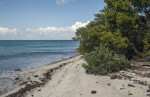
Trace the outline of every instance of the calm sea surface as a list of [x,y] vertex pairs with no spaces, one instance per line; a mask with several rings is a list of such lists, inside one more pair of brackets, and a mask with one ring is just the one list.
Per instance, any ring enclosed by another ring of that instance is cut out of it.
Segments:
[[4,88],[5,87],[8,85],[4,83],[9,83],[10,81],[10,72],[13,73],[11,72],[15,69],[21,68],[19,69],[27,69],[27,68],[40,66],[52,63],[69,57],[74,56],[78,54],[78,51],[76,50],[79,46],[79,41],[67,40],[20,40],[0,40],[0,87],[1,85],[0,91],[2,88],[2,84]]
[[78,53],[79,52],[75,49],[79,47],[79,41],[67,40],[31,40],[32,41],[26,40],[28,41],[24,40],[11,40],[3,41],[5,40],[0,40],[0,71],[3,70],[10,70],[18,68],[22,68],[33,67],[42,65],[47,64],[64,59],[64,58],[68,58],[71,56],[77,55]]

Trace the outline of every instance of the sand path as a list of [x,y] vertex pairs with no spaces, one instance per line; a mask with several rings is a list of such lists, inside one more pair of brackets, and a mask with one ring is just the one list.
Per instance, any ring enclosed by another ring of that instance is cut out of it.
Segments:
[[[90,75],[86,74],[84,69],[81,65],[85,62],[81,57],[82,56],[77,56],[67,61],[70,64],[68,64],[57,71],[52,77],[52,78],[45,86],[37,88],[27,93],[26,97],[148,97],[148,93],[146,92],[148,88],[147,86],[139,85],[140,84],[135,84],[131,81],[127,80],[114,79],[113,81],[109,76],[100,76]],[[93,90],[97,92],[95,94],[91,94],[92,89]],[[136,87],[129,87],[128,84],[132,84]],[[61,61],[60,64],[62,63]]]

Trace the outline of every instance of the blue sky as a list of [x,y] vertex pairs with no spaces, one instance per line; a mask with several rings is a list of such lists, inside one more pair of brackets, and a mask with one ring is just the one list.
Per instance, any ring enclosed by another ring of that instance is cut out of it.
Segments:
[[12,40],[10,39],[17,40],[27,40],[25,39],[33,40],[31,39],[38,40],[60,40],[71,39],[75,34],[75,30],[80,27],[84,26],[89,22],[87,21],[91,21],[95,18],[93,14],[98,13],[105,5],[104,1],[102,0],[0,0],[0,40]]

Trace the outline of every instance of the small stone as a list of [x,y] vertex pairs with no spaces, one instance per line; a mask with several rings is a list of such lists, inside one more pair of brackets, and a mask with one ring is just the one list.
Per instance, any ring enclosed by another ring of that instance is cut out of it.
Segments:
[[98,83],[97,81],[96,83]]
[[127,94],[130,95],[134,95],[131,93]]
[[97,91],[93,90],[92,89],[91,94],[96,94],[96,92]]
[[136,87],[134,85],[128,84],[129,87]]
[[150,92],[150,89],[148,89],[147,92]]
[[19,77],[18,77],[16,78],[15,79],[15,80],[19,80]]
[[117,75],[116,74],[112,74],[111,76],[110,74],[110,79],[116,79],[117,77]]
[[41,89],[37,90],[40,91],[41,91]]
[[21,69],[16,69],[13,71],[21,71]]
[[36,77],[40,77],[37,75],[33,76]]
[[22,83],[19,85],[23,85],[28,83],[28,81],[26,81]]
[[150,94],[147,94],[147,96],[150,96]]
[[110,86],[112,84],[109,83],[106,85]]

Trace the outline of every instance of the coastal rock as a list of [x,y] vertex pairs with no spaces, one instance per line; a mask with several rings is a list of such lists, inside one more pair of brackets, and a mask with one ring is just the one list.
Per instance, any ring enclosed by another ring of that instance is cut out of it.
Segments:
[[134,95],[131,93],[127,94],[130,95]]
[[109,83],[106,85],[110,86],[112,84]]
[[147,81],[134,80],[132,80],[136,83],[142,85],[147,86]]
[[146,95],[150,97],[150,94],[148,94]]
[[19,77],[18,77],[14,79],[17,80],[15,81],[19,80]]
[[150,92],[150,89],[148,89],[147,92]]
[[110,74],[110,79],[115,79],[119,76],[116,74],[112,74],[111,76]]
[[127,85],[130,87],[136,87],[134,85],[130,84]]
[[16,69],[13,71],[23,71],[20,69]]
[[19,85],[23,85],[28,83],[28,81],[26,81],[22,83]]
[[97,91],[93,90],[92,89],[91,94],[96,94],[96,92]]
[[40,77],[38,75],[34,75],[34,77]]

